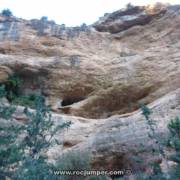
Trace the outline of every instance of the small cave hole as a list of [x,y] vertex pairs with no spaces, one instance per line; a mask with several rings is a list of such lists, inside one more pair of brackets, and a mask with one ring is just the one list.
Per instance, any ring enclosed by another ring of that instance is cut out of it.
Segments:
[[61,105],[64,106],[72,105],[73,104],[81,101],[85,99],[84,97],[67,97],[63,99]]

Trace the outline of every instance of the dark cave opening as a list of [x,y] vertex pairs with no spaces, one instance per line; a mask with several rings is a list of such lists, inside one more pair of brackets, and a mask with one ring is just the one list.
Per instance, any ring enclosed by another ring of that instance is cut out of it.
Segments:
[[72,105],[73,104],[81,101],[85,99],[84,97],[67,97],[62,100],[62,104],[60,105],[65,106]]

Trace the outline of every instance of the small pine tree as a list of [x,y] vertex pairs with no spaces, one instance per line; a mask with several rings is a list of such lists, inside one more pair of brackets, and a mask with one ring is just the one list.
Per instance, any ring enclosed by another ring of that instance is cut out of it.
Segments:
[[126,5],[126,9],[131,9],[135,6],[133,4],[129,3]]
[[48,21],[48,17],[46,16],[42,16],[40,20],[45,22]]
[[2,15],[6,17],[9,17],[13,15],[10,9],[5,9],[3,10],[2,11]]

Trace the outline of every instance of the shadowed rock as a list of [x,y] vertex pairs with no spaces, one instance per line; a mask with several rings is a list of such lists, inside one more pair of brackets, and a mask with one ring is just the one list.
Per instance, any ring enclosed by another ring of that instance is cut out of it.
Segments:
[[19,30],[18,23],[15,19],[11,20],[7,19],[9,20],[3,19],[5,20],[0,20],[0,40],[2,41],[6,40],[13,41],[17,41],[19,38]]
[[98,31],[103,32],[117,33],[123,31],[132,27],[136,25],[143,25],[147,24],[154,18],[160,15],[160,14],[164,14],[166,11],[166,9],[162,8],[161,7],[158,11],[151,13],[145,8],[147,7],[140,7],[136,6],[128,9],[122,10],[117,11],[111,14],[108,14],[100,19],[100,20],[93,25]]

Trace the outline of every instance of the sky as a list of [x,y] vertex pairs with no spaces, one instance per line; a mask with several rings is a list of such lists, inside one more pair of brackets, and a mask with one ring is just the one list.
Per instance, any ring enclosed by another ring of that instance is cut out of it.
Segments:
[[124,0],[0,0],[0,11],[4,9],[9,8],[13,13],[17,17],[28,19],[34,19],[34,18],[38,19],[43,16],[47,16],[49,20],[54,20],[58,24],[65,24],[68,26],[77,26],[83,24],[81,23],[91,24],[98,20],[102,16],[106,13],[109,13],[122,8],[129,2],[135,5],[142,5],[151,4],[157,2],[169,3],[174,4],[180,4],[180,0]]

